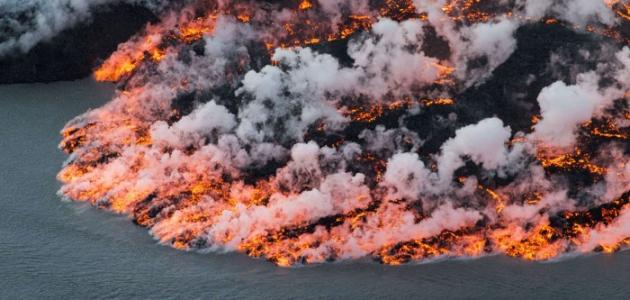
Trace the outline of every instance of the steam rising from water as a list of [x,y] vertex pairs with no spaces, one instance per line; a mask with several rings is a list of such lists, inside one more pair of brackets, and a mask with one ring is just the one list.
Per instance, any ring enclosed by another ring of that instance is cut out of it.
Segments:
[[[239,251],[284,265],[371,256],[389,265],[441,256],[476,256],[497,253],[543,261],[568,252],[615,251],[629,243],[630,165],[628,151],[630,72],[630,49],[618,29],[626,25],[623,3],[587,1],[582,6],[570,1],[518,1],[511,6],[490,1],[382,1],[376,4],[367,1],[307,0],[295,2],[199,1],[176,11],[165,11],[159,24],[148,25],[145,31],[124,44],[95,72],[96,79],[118,81],[119,90],[112,101],[67,123],[61,147],[70,155],[58,178],[64,183],[59,195],[129,215],[163,243],[182,249]],[[471,106],[487,117],[474,119],[456,97],[492,79],[493,71],[506,62],[517,48],[516,30],[539,22],[597,34],[603,50],[596,52],[582,51],[580,58],[553,56],[567,65],[547,67],[567,74],[532,98],[515,100],[532,114],[501,120],[499,107]],[[589,70],[564,72],[573,64]],[[531,122],[531,128],[513,128],[522,121]]]

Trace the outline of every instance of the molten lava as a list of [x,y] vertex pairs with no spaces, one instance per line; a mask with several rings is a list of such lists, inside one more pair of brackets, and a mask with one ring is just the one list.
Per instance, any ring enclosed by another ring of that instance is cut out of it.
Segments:
[[[624,50],[618,50],[618,59],[603,60],[595,71],[607,71],[598,82],[611,82],[587,93],[574,76],[550,87],[566,88],[570,97],[602,98],[601,102],[570,105],[584,107],[575,121],[542,101],[521,95],[538,84],[536,75],[509,99],[489,99],[481,87],[509,57],[493,62],[510,44],[517,27],[523,24],[573,28],[566,16],[534,17],[501,1],[460,0],[415,2],[408,0],[360,1],[333,6],[323,1],[198,1],[165,13],[160,23],[147,25],[143,32],[122,45],[93,73],[97,80],[119,83],[114,100],[71,121],[63,130],[60,148],[70,156],[57,178],[63,183],[60,195],[130,216],[136,224],[146,227],[162,243],[183,250],[232,250],[267,259],[280,266],[369,257],[390,265],[435,258],[500,254],[531,260],[549,260],[570,252],[614,252],[630,246],[630,232],[623,231],[630,216],[629,111]],[[618,27],[629,24],[628,3],[605,1],[619,25],[588,24],[582,29],[612,38],[608,42],[619,47],[628,39]],[[539,138],[543,134],[571,136],[564,145]],[[530,102],[517,104],[529,114],[510,113],[517,98]],[[509,78],[500,78],[505,84],[495,89],[507,89],[516,84]],[[541,78],[562,73],[549,66]],[[554,117],[563,122],[544,127]]]

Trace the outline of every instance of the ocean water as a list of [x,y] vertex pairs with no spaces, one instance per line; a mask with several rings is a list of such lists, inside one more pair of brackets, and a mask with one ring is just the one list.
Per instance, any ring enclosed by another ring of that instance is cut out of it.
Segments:
[[97,107],[109,100],[114,87],[87,79],[74,82],[0,86],[0,299],[88,299],[131,298],[148,299],[355,299],[368,298],[451,299],[630,299],[630,251],[611,255],[590,255],[548,263],[530,262],[499,256],[470,260],[449,260],[393,267],[380,265],[370,259],[292,268],[279,268],[263,260],[249,258],[242,254],[193,253],[176,250],[157,244],[144,228],[136,226],[128,219],[79,203],[63,202],[56,194],[60,184],[54,179],[65,157],[56,147],[60,139],[58,132],[69,119],[91,108]]

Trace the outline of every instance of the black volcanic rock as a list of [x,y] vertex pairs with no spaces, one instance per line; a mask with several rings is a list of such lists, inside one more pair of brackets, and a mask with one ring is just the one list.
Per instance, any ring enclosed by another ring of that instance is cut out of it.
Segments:
[[[518,29],[515,35],[517,41],[517,48],[507,61],[495,69],[490,77],[480,85],[471,87],[456,97],[460,111],[458,112],[460,125],[474,123],[484,118],[496,116],[501,119],[515,131],[521,131],[528,132],[531,125],[531,116],[539,112],[537,97],[543,88],[562,78],[555,76],[550,68],[552,54],[560,54],[564,57],[570,57],[572,61],[578,61],[580,66],[584,66],[587,70],[595,67],[592,63],[579,58],[581,49],[595,53],[604,44],[609,41],[602,37],[593,34],[577,32],[563,25],[548,25],[541,23],[537,23],[524,26]],[[552,67],[564,72],[566,76],[570,75],[570,65],[556,65]]]
[[[562,78],[550,68],[552,54],[560,54],[571,61],[576,61],[587,70],[595,68],[594,62],[590,62],[580,57],[580,51],[585,50],[596,54],[603,45],[615,45],[613,40],[586,32],[578,32],[561,25],[547,25],[543,23],[535,23],[526,25],[518,29],[515,35],[518,46],[508,60],[494,70],[490,76],[478,85],[473,86],[454,96],[456,105],[449,107],[434,107],[412,116],[406,117],[405,124],[410,130],[418,133],[420,138],[424,140],[422,155],[428,155],[436,152],[447,139],[454,136],[457,128],[476,123],[485,118],[497,116],[514,131],[530,132],[532,124],[531,117],[539,113],[537,97],[543,88]],[[571,73],[572,64],[562,65],[555,64],[551,67],[567,76]],[[455,123],[443,122],[449,113],[455,113],[457,117]]]
[[144,7],[126,4],[118,4],[100,8],[93,16],[90,21],[65,30],[48,42],[43,42],[37,45],[26,54],[19,55],[15,54],[0,58],[0,83],[20,83],[47,82],[79,79],[89,76],[94,68],[111,54],[117,48],[118,44],[127,40],[135,33],[144,27],[147,22],[154,22],[158,19],[153,13]]

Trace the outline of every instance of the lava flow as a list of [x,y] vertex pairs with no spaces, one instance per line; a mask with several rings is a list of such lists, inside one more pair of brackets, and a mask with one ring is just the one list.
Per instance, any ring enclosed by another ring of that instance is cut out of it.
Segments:
[[596,0],[589,8],[574,1],[552,1],[544,6],[536,1],[450,0],[419,0],[347,1],[333,0],[229,1],[198,0],[170,6],[159,19],[118,48],[94,73],[96,80],[116,82],[118,91],[110,102],[73,119],[63,128],[61,147],[69,156],[57,178],[63,183],[59,195],[129,216],[162,243],[182,250],[237,251],[285,266],[369,257],[388,265],[450,257],[474,257],[499,254],[531,260],[548,260],[576,253],[616,252],[630,246],[630,25],[628,2]]

